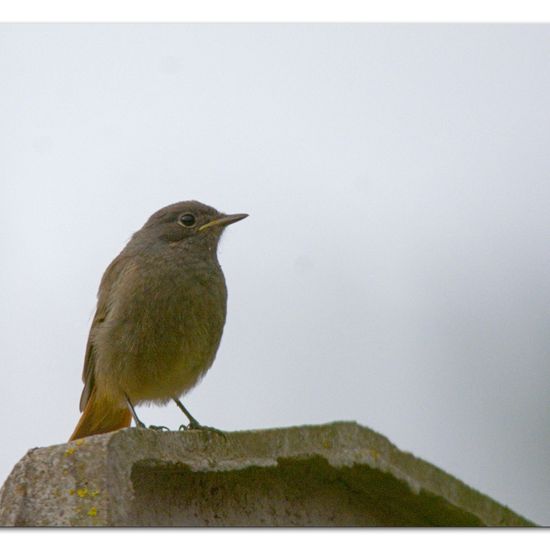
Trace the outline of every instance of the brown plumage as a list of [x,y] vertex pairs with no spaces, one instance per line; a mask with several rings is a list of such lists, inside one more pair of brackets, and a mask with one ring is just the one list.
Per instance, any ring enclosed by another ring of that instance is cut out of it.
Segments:
[[169,205],[153,214],[108,267],[100,283],[97,308],[91,327],[86,350],[83,374],[84,387],[80,403],[81,417],[70,440],[129,427],[132,416],[129,406],[147,402],[164,404],[171,399],[177,399],[197,384],[213,363],[220,341],[225,321],[227,294],[223,273],[217,259],[217,244],[225,227],[244,218],[245,214],[228,216],[194,200]]

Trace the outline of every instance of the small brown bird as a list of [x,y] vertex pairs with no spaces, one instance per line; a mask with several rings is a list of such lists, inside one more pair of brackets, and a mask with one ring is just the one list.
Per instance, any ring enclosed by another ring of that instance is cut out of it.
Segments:
[[84,387],[80,402],[81,417],[70,440],[112,431],[129,426],[133,417],[138,426],[145,427],[135,413],[134,405],[144,403],[164,404],[173,399],[189,419],[191,428],[201,428],[178,399],[197,384],[213,363],[221,338],[226,317],[227,293],[224,276],[217,258],[218,243],[225,227],[245,218],[247,214],[226,215],[197,201],[186,201],[170,205],[153,214],[109,266],[103,276],[99,287],[97,308],[90,331],[85,356],[83,375]]

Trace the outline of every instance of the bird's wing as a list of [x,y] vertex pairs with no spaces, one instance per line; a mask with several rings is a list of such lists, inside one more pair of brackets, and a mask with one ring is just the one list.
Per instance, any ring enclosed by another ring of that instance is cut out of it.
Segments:
[[131,264],[132,256],[119,254],[111,263],[106,270],[102,278],[98,295],[98,299],[96,311],[93,319],[88,338],[85,356],[82,378],[85,385],[81,397],[79,406],[81,413],[84,409],[95,385],[95,372],[94,335],[98,328],[105,320],[109,311],[111,304],[111,295],[113,287],[123,272]]

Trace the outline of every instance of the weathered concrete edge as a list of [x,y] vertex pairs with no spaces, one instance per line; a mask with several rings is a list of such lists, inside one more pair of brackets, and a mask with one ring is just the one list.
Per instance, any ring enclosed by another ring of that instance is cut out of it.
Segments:
[[[108,492],[101,493],[77,482],[81,479],[94,479],[97,486],[106,486],[105,475],[108,470],[107,464],[109,437],[96,437],[93,446],[85,450],[84,440],[76,445],[60,444],[48,447],[30,449],[16,465],[0,490],[0,526],[31,525],[28,521],[29,516],[37,519],[32,522],[33,526],[51,526],[96,525],[95,512],[97,506],[108,509]],[[88,499],[84,499],[89,493],[95,501],[90,505]],[[90,460],[90,454],[94,454],[94,459]],[[53,478],[56,482],[50,483]]]
[[[278,465],[278,459],[309,457],[313,455],[322,456],[335,468],[350,467],[356,464],[365,464],[370,467],[390,474],[406,483],[414,493],[425,491],[444,498],[449,502],[479,517],[488,526],[535,526],[534,523],[433,465],[406,452],[401,451],[384,436],[355,422],[336,422],[328,424],[233,432],[228,433],[229,443],[212,433],[185,433],[186,451],[182,456],[181,432],[163,433],[137,430],[140,434],[138,439],[126,437],[127,431],[118,432],[112,436],[108,449],[112,458],[129,454],[134,458],[134,462],[151,460],[151,445],[156,446],[158,460],[165,463],[184,463],[195,471],[217,471],[241,469],[253,466],[267,467]],[[125,499],[131,497],[132,488],[129,484],[117,493]],[[118,472],[113,477],[117,479],[130,479],[130,472]],[[116,459],[107,461],[120,467],[128,461]],[[122,510],[122,501],[117,509]]]
[[[228,440],[207,432],[156,432],[148,430],[130,429],[85,439],[72,443],[31,450],[16,465],[0,491],[0,525],[17,525],[24,508],[28,517],[30,511],[36,514],[38,525],[98,525],[94,511],[108,511],[107,525],[123,524],[132,501],[131,469],[139,461],[184,464],[196,471],[216,471],[240,469],[252,466],[276,467],[279,459],[298,459],[314,455],[323,457],[336,469],[362,464],[390,474],[407,483],[413,492],[425,491],[442,497],[459,508],[469,511],[491,526],[533,526],[533,523],[434,466],[399,449],[385,437],[354,422],[336,422],[331,424],[236,432],[228,432]],[[59,499],[69,499],[71,513],[62,519],[55,516]],[[61,487],[50,484],[53,469],[61,472]],[[35,502],[52,502],[52,510],[32,509]],[[12,505],[9,510],[3,506],[9,496]],[[86,498],[79,499],[80,491],[85,492]]]
[[[129,464],[124,455],[133,457],[134,462],[151,460],[150,446],[156,447],[159,461],[166,463],[184,463],[194,471],[217,471],[241,469],[252,466],[275,467],[279,458],[298,459],[302,457],[323,456],[334,468],[351,467],[356,464],[365,464],[372,468],[388,473],[408,484],[412,492],[426,491],[444,498],[449,502],[479,517],[484,524],[492,526],[534,526],[535,524],[433,465],[406,452],[401,451],[384,436],[355,422],[335,422],[330,424],[233,432],[229,433],[230,443],[226,444],[216,434],[202,433],[185,433],[186,452],[182,454],[181,441],[182,434],[177,432],[162,433],[140,430],[138,439],[126,437],[127,432],[121,431],[113,435],[109,446],[110,464]],[[131,486],[124,487],[125,499],[131,496]],[[131,473],[127,472],[122,475],[114,475],[119,479],[129,479]],[[116,509],[124,510],[122,501]]]

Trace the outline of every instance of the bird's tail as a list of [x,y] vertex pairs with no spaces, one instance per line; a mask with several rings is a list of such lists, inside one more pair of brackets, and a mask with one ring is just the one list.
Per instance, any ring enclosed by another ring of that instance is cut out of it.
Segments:
[[122,408],[114,403],[97,397],[96,387],[91,393],[80,419],[74,431],[69,440],[71,441],[93,435],[105,433],[128,427],[130,426],[132,417],[130,412],[127,407]]

